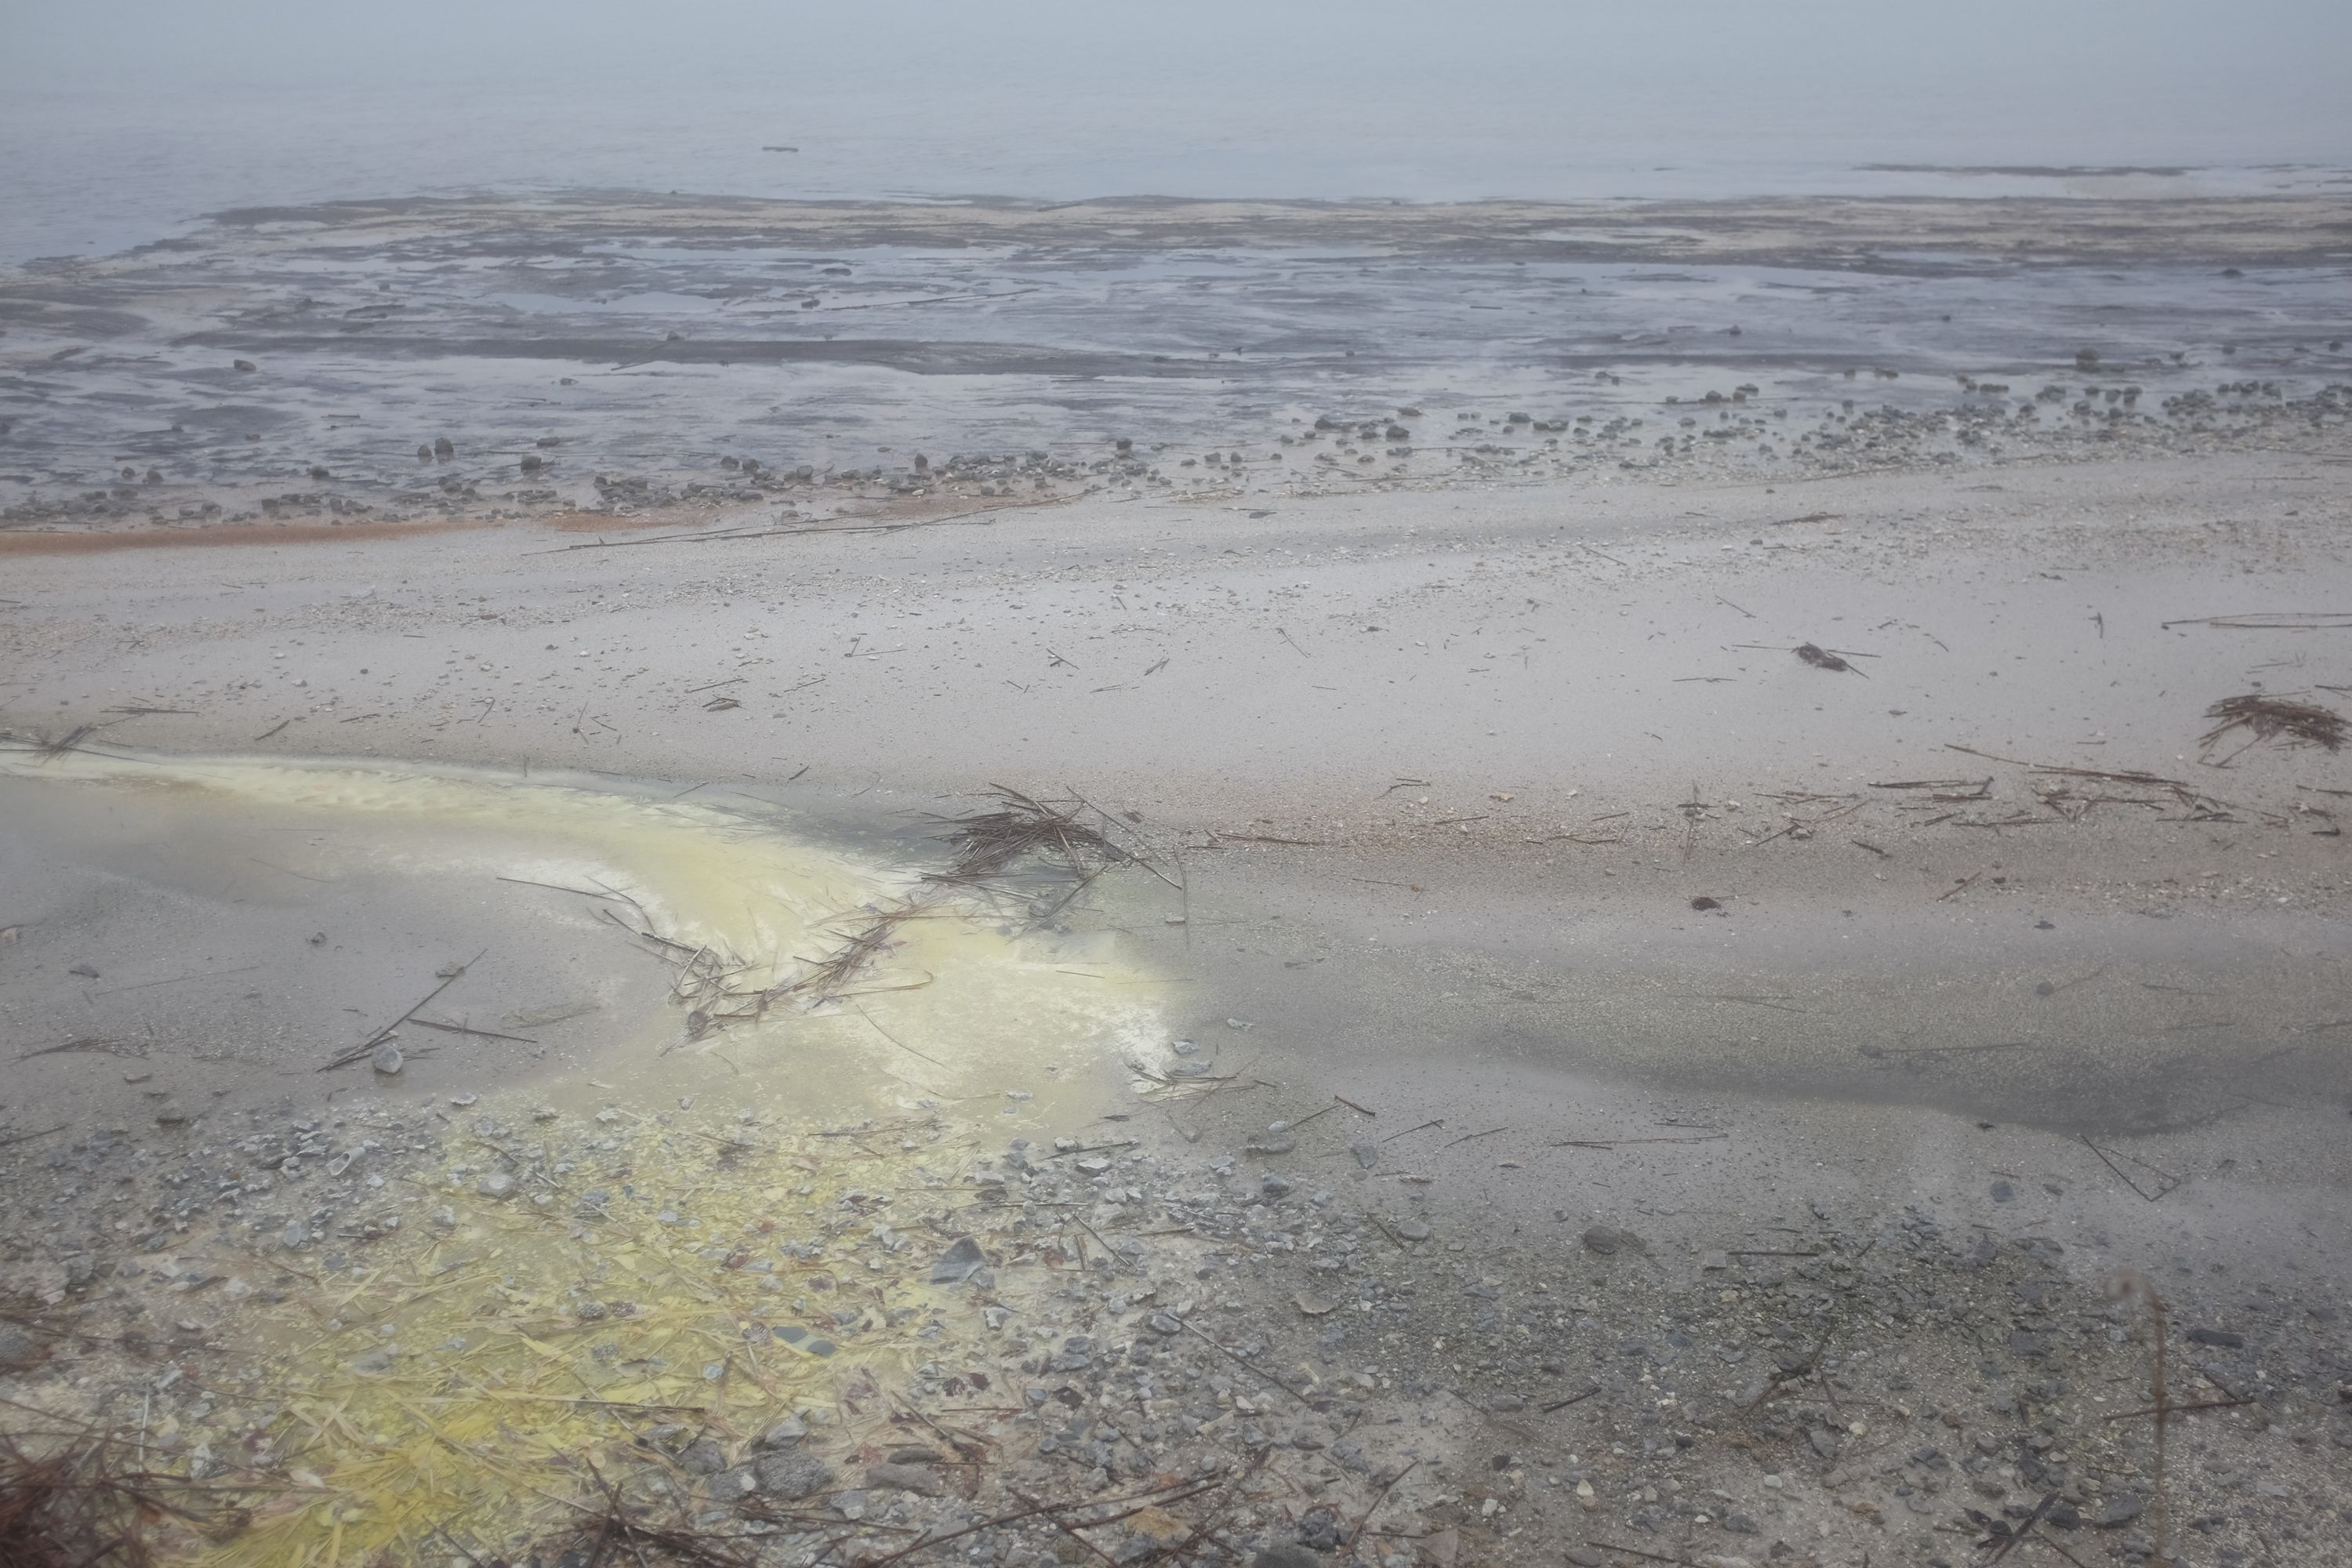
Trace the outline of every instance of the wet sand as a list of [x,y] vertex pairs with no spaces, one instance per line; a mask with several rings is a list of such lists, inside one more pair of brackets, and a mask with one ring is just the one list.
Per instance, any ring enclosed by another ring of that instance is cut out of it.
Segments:
[[[1368,1008],[1393,1018],[1394,1050],[1437,1025],[1494,1058],[1669,1086],[1918,1103],[2073,1131],[2172,1129],[2352,1089],[2323,1029],[2352,1008],[2340,983],[2339,759],[2315,749],[2200,743],[2208,704],[2239,691],[2352,685],[2328,649],[2344,632],[2221,628],[2195,617],[2326,606],[2344,566],[2333,462],[2251,456],[2215,462],[2012,467],[1997,479],[1875,476],[1802,486],[1603,487],[1320,500],[1255,517],[1220,508],[1090,500],[885,531],[586,542],[516,527],[338,544],[22,559],[5,615],[10,717],[25,740],[96,724],[90,746],[405,761],[675,780],[705,801],[772,800],[889,825],[965,803],[992,782],[1069,789],[1137,821],[1193,870],[1192,900],[1248,932],[1269,969],[1147,906],[1121,918],[1143,952],[1280,1015],[1339,1072],[1367,1037],[1314,1020]],[[1788,650],[1807,641],[1849,655],[1852,672],[1811,668]],[[1452,976],[1476,976],[1465,1016],[1433,1005]]]

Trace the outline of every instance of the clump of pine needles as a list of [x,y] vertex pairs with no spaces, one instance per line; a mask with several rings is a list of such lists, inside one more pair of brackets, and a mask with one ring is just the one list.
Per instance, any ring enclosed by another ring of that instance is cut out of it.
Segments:
[[152,1537],[157,1527],[171,1522],[219,1533],[228,1524],[166,1499],[163,1489],[186,1485],[178,1478],[151,1473],[136,1463],[130,1442],[104,1432],[74,1433],[56,1441],[0,1434],[0,1563],[14,1568],[144,1568],[159,1560]]
[[2319,746],[2333,753],[2340,751],[2347,736],[2344,719],[2334,711],[2313,703],[2258,693],[2226,698],[2209,708],[2204,716],[2217,722],[2202,736],[2200,743],[2209,748],[2234,729],[2244,728],[2252,737],[2247,745],[2284,737],[2289,744]]
[[1087,877],[1106,866],[1129,861],[1133,857],[1082,819],[1085,803],[1048,804],[1002,785],[992,785],[997,806],[949,820],[952,831],[942,837],[954,848],[954,867],[940,879],[970,881],[1002,876],[1027,856],[1041,855],[1061,860],[1074,876]]

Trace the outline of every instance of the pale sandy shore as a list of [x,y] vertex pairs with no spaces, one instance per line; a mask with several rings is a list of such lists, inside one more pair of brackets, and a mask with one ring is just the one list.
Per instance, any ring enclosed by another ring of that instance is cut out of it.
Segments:
[[[2352,1010],[2338,973],[2345,884],[2336,828],[2347,763],[2321,749],[2201,737],[2221,698],[2352,686],[2352,631],[2212,624],[2352,605],[2340,459],[2254,453],[2221,458],[1703,487],[1591,484],[1303,500],[1273,510],[1087,500],[888,531],[715,539],[495,528],[342,542],[13,559],[0,626],[14,732],[161,752],[351,758],[627,775],[902,823],[1002,784],[1076,792],[1190,852],[1206,887],[1349,965],[1486,965],[1496,992],[1549,998],[1473,1010],[1497,1050],[1540,1061],[1561,1026],[1584,1037],[1563,1060],[1675,1085],[1840,1092],[2097,1128],[2200,1124],[2252,1094],[2290,1101],[2352,1089],[2336,1051],[2279,1048]],[[2105,979],[2023,1017],[2011,996],[2124,962],[2194,970],[2231,991],[2226,1006]],[[2084,1034],[2062,1052],[1938,1058],[1927,1076],[1856,1050],[2000,1043],[2060,1008]],[[1364,992],[1275,971],[1303,1011]],[[1656,1003],[1657,987],[1784,1001]],[[1814,668],[1789,651],[1806,643],[1845,657],[1849,673]],[[1937,1013],[1914,1016],[1920,982],[1941,987]]]
[[[44,778],[38,746],[71,741],[82,756],[337,759],[392,773],[461,769],[798,815],[815,836],[921,865],[928,823],[1001,784],[1101,806],[1170,876],[1117,873],[1059,920],[1146,976],[1167,1034],[1235,1085],[1178,1111],[1066,1091],[1072,1137],[1297,1154],[1305,1183],[1384,1183],[1483,1262],[1444,1261],[1415,1334],[1473,1335],[1442,1303],[1553,1268],[1584,1312],[1631,1333],[1653,1288],[1685,1304],[1738,1298],[1696,1262],[1732,1226],[1767,1259],[1780,1237],[1901,1225],[2027,1248],[2087,1295],[2127,1264],[2218,1322],[2238,1299],[2289,1318],[2297,1390],[2344,1354],[2335,1310],[2347,1286],[2345,837],[2352,759],[2210,728],[2213,702],[2260,690],[2338,707],[2352,686],[2352,454],[2317,449],[1748,483],[1579,482],[1285,500],[1269,508],[1095,498],[965,517],[707,537],[730,518],[602,536],[530,524],[0,558],[0,1026],[15,1055],[72,1037],[238,1038],[231,1058],[48,1054],[0,1069],[9,1125],[133,1123],[166,1095],[220,1118],[337,1110],[311,1063],[362,1020],[395,1016],[436,962],[481,947],[517,995],[591,994],[683,1037],[662,984],[563,899],[432,879],[329,882],[292,845],[202,859],[155,815]],[[528,1057],[447,1049],[342,1104],[507,1089],[783,1108],[824,1101],[803,1059],[649,1053],[636,1026],[584,1032]],[[1977,1343],[2018,1345],[1975,1309],[1949,1331],[1839,1327],[1891,1372],[1917,1350],[1927,1391],[1856,1419],[1928,1438],[1986,1396]],[[1496,1562],[1530,1562],[1646,1504],[1631,1500],[1528,1512],[1525,1538],[1447,1511],[1467,1493],[1405,1489],[1431,1521],[1460,1518]],[[1822,1563],[1856,1563],[1885,1540],[1820,1442],[1823,1493],[1769,1515]],[[2305,1426],[2275,1473],[2310,1480],[2333,1440],[2294,1402],[2230,1436],[2233,1466]],[[1578,1234],[1594,1223],[1638,1227],[1660,1279],[1607,1281]],[[1431,1440],[1466,1469],[1531,1432],[1476,1416]],[[1390,1349],[1421,1377],[1507,1389],[1526,1369],[1511,1352],[1465,1371]],[[961,1093],[1000,1093],[949,1030],[921,1037]],[[1230,1289],[1286,1321],[1303,1311],[1264,1269]],[[1664,1441],[1655,1413],[1558,1444]],[[150,975],[218,972],[252,989],[143,988]],[[1710,1445],[1690,1473],[1754,1479]]]

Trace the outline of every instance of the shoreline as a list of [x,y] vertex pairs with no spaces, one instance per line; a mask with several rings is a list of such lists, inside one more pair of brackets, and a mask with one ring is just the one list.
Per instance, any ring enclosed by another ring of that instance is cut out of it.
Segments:
[[[541,1503],[594,1462],[664,1529],[719,1531],[761,1568],[820,1568],[935,1543],[1025,1568],[1081,1553],[1020,1508],[1112,1494],[1147,1513],[1085,1537],[1125,1563],[1181,1543],[1234,1568],[1626,1568],[1653,1557],[1723,1568],[1922,1561],[2027,1527],[2133,1562],[2206,1539],[2248,1554],[2335,1532],[2336,1458],[2352,1445],[2344,1110],[2352,1105],[2352,873],[2340,847],[2352,758],[2216,723],[2224,699],[2352,693],[2352,443],[2335,386],[2153,412],[2084,395],[2075,373],[2041,457],[1934,454],[2017,409],[1822,416],[1823,467],[1618,449],[1493,408],[1458,469],[1333,479],[1387,431],[1282,413],[1276,439],[1106,457],[744,469],[736,438],[583,481],[594,440],[419,458],[422,496],[320,479],[264,504],[241,475],[152,487],[195,515],[148,527],[143,479],[0,530],[0,1163],[23,1202],[0,1237],[0,1393],[62,1420],[132,1430],[158,1474],[256,1493],[223,1552],[377,1531],[376,1449],[320,1436],[305,1401],[361,1401],[367,1428],[521,1462],[483,1387],[599,1402],[586,1426],[530,1420]],[[736,1031],[690,1009],[662,938],[709,939],[606,874],[675,810],[709,830],[703,898],[756,932],[722,944],[771,968],[883,913],[944,863],[925,835],[997,784],[1084,802],[1135,858],[995,893],[957,929],[993,956],[958,972],[927,927],[848,1008]],[[331,800],[213,820],[173,791],[68,781],[80,751],[181,770],[280,758],[350,775]],[[561,785],[640,811],[594,855],[528,849],[518,828]],[[802,838],[872,873],[781,929],[751,917],[791,890],[768,863]],[[312,1071],[436,984],[457,984],[394,1075]],[[1127,1009],[1057,1058],[1026,998],[1042,981],[1114,993]],[[452,1561],[571,1542],[490,1499]],[[383,805],[448,774],[488,802],[386,829]],[[2168,1303],[2175,1392],[2147,1394],[2148,1324],[2117,1280]],[[2168,1470],[2150,1452],[2146,1399],[2182,1403]],[[522,454],[553,469],[531,501],[498,489]],[[416,1433],[386,1389],[445,1402]],[[1748,426],[1773,396],[1696,405]]]

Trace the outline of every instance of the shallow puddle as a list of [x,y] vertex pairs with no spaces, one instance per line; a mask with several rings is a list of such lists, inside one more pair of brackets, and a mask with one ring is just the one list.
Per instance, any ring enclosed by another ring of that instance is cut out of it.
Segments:
[[[555,1104],[654,1100],[719,1087],[763,1110],[825,1116],[985,1095],[1074,1114],[1130,1065],[1154,1067],[1166,1050],[1160,979],[1126,956],[1119,938],[1037,922],[1030,890],[1010,885],[966,889],[925,879],[946,851],[900,838],[928,867],[832,842],[793,813],[740,795],[719,803],[662,796],[607,781],[251,760],[126,757],[78,752],[0,757],[0,782],[19,825],[61,859],[152,894],[131,913],[150,920],[171,899],[201,900],[205,942],[223,948],[212,967],[196,952],[150,960],[173,933],[127,935],[80,995],[184,1002],[190,985],[145,982],[147,970],[236,971],[264,994],[297,989],[330,945],[393,970],[418,998],[442,986],[404,1022],[395,1002],[309,1010],[316,1047],[252,1065],[318,1069],[371,1040],[401,1054],[374,1086],[389,1092],[527,1079]],[[566,1039],[565,1026],[600,1015],[594,1040]],[[269,934],[257,952],[235,945],[243,924]],[[410,949],[445,923],[447,939],[412,958]],[[553,1059],[517,1051],[555,1043]]]

